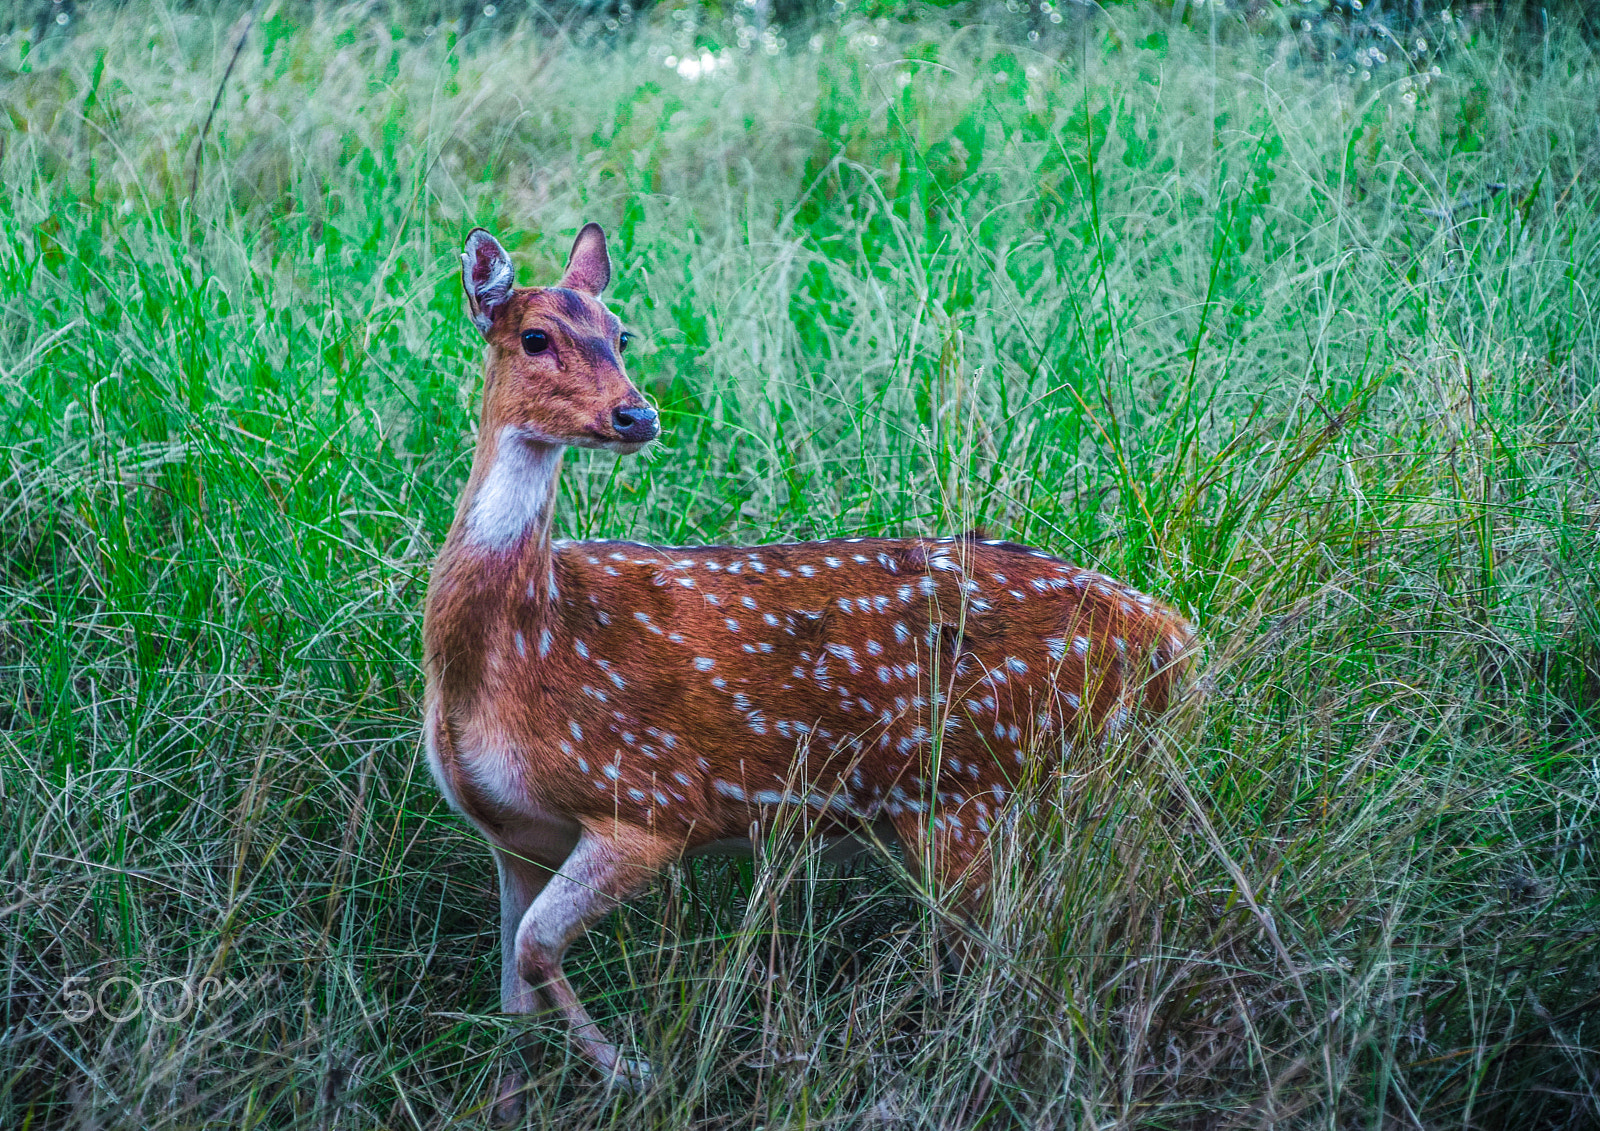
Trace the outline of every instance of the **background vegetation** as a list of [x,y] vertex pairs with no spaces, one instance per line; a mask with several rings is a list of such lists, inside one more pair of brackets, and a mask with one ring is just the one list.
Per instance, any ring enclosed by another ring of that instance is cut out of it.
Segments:
[[[1068,768],[1050,816],[1005,847],[1006,906],[973,973],[942,971],[928,902],[885,860],[836,871],[800,849],[684,868],[574,949],[579,989],[663,1070],[647,1095],[606,1094],[550,1039],[528,1117],[535,1127],[1592,1127],[1600,1115],[1596,854],[1600,461],[1600,73],[1592,48],[1562,23],[1500,33],[1447,10],[1362,35],[1296,9],[1124,8],[1096,14],[1017,4],[889,17],[837,4],[806,26],[769,24],[754,9],[671,7],[585,25],[512,9],[439,24],[394,5],[243,10],[81,4],[44,39],[22,24],[0,43],[0,1125],[11,1127],[439,1127],[480,1120],[512,1032],[499,1017],[490,860],[428,783],[418,746],[420,600],[470,459],[479,345],[462,312],[455,253],[473,223],[498,231],[532,282],[552,279],[580,222],[599,219],[613,235],[615,307],[638,334],[633,373],[664,411],[665,439],[645,457],[576,453],[564,478],[560,533],[683,542],[952,531],[980,523],[1172,596],[1204,628],[1216,694],[1197,728]],[[183,990],[210,976],[228,990],[185,1012]],[[72,987],[105,1007],[74,1021]]]

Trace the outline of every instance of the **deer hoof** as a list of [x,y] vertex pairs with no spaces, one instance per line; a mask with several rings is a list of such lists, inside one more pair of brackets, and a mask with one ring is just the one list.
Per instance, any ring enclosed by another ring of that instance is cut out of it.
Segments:
[[519,1125],[523,1122],[525,1111],[525,1092],[528,1085],[528,1078],[523,1073],[508,1073],[503,1079],[498,1097],[491,1110],[490,1125],[497,1128],[505,1128]]
[[606,1081],[607,1087],[636,1094],[648,1090],[654,1079],[653,1069],[648,1061],[640,1059],[619,1059],[609,1073]]

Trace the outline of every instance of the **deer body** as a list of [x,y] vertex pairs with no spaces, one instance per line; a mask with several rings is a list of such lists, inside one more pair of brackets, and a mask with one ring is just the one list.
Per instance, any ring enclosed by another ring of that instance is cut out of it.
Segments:
[[[814,811],[821,828],[847,832],[864,819],[921,823],[939,727],[941,811],[956,843],[981,839],[1034,749],[1050,735],[1075,734],[1086,715],[1113,731],[1131,715],[1138,695],[1159,710],[1169,693],[1165,659],[1188,648],[1188,631],[1141,593],[1019,545],[965,540],[848,539],[803,544],[664,548],[625,542],[555,543],[440,593],[461,602],[458,614],[430,640],[452,663],[441,673],[439,694],[471,742],[445,742],[441,778],[457,807],[495,837],[538,812],[560,813],[567,823],[619,821],[681,842],[686,850],[748,833],[754,809],[796,803]],[[1131,655],[1147,656],[1147,672],[1125,672]]]
[[980,905],[989,879],[986,842],[1031,763],[1116,734],[1139,711],[1161,713],[1173,699],[1194,638],[1171,609],[1113,580],[1021,545],[972,538],[902,539],[859,538],[796,544],[662,548],[634,542],[552,542],[548,531],[562,446],[572,443],[631,451],[655,436],[655,417],[621,372],[619,327],[595,296],[609,275],[602,235],[592,224],[579,236],[562,287],[513,293],[505,253],[481,230],[468,239],[464,276],[474,317],[489,343],[482,426],[472,473],[430,587],[425,628],[427,675],[425,734],[431,769],[447,798],[494,846],[502,889],[503,1009],[532,1013],[543,999],[568,1019],[579,1047],[606,1072],[639,1078],[589,1018],[560,970],[570,941],[680,856],[740,842],[785,806],[823,837],[889,833],[967,907]]

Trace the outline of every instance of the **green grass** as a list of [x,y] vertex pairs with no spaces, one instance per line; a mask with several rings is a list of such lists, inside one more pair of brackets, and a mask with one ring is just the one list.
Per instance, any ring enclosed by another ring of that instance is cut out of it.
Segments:
[[[661,1086],[640,1097],[604,1094],[550,1034],[529,1117],[533,1127],[1587,1127],[1600,1117],[1597,809],[1600,805],[1600,179],[1600,60],[1560,28],[1532,43],[1430,24],[1431,47],[1364,80],[1316,41],[1131,7],[1048,26],[996,10],[899,22],[829,21],[689,81],[662,62],[729,31],[658,10],[613,43],[480,18],[466,35],[333,8],[303,26],[268,5],[200,136],[240,27],[160,6],[81,15],[72,35],[0,46],[0,979],[0,1125],[8,1127],[440,1127],[479,1121],[514,1031],[498,1015],[493,876],[487,852],[437,798],[418,748],[420,602],[470,460],[480,346],[462,311],[455,252],[474,223],[498,232],[531,282],[551,280],[583,220],[608,227],[635,378],[663,411],[664,441],[641,458],[576,452],[564,475],[559,533],[682,542],[987,529],[1107,570],[1179,603],[1205,631],[1216,692],[1197,726],[1068,769],[1044,814],[1002,848],[1002,910],[966,975],[940,968],[935,915],[889,860],[838,870],[779,845],[752,864],[695,863],[592,932],[567,964],[595,1011],[659,1064]],[[71,1020],[74,986],[130,1013],[128,982],[215,976],[234,989],[184,1019]]]

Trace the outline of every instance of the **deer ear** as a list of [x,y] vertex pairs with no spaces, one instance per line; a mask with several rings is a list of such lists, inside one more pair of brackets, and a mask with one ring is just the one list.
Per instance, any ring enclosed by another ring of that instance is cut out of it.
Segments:
[[509,255],[490,233],[477,227],[467,237],[462,255],[462,276],[472,322],[486,338],[493,323],[507,305],[514,282],[514,271]]
[[560,286],[585,292],[597,296],[609,284],[611,272],[603,229],[597,224],[592,222],[585,225],[576,238]]

